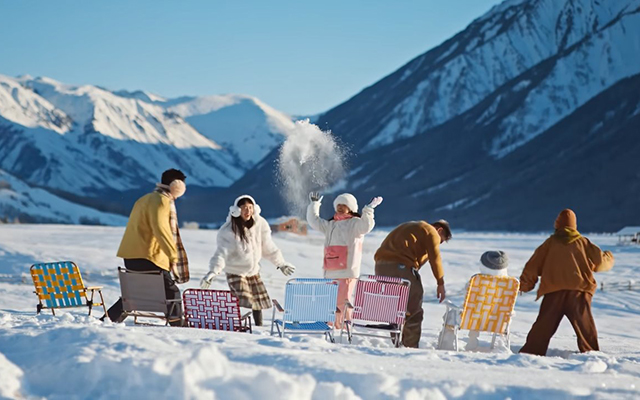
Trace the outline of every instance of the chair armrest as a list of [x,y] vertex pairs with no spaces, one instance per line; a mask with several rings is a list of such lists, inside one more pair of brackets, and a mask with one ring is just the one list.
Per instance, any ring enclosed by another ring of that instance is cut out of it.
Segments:
[[85,287],[85,290],[100,290],[104,287],[102,286],[94,286],[90,287]]
[[351,301],[347,300],[345,302],[345,306],[346,308],[350,308],[352,309],[355,307],[349,302]]
[[181,299],[166,299],[165,301],[168,303],[182,303],[183,300]]
[[284,312],[284,310],[283,308],[276,299],[272,299],[273,306],[280,312]]
[[241,321],[242,321],[248,318],[252,315],[252,311],[250,311],[241,316]]

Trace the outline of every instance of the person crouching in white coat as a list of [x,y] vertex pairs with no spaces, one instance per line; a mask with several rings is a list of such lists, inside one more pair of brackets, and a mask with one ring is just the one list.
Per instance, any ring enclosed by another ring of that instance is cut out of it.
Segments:
[[375,226],[374,215],[374,208],[382,202],[382,197],[375,197],[362,211],[362,215],[358,214],[358,206],[356,198],[348,193],[341,194],[334,201],[335,216],[329,220],[320,218],[319,213],[322,197],[318,192],[312,192],[309,196],[311,202],[307,209],[307,222],[312,228],[325,234],[324,261],[323,266],[325,278],[339,280],[337,306],[338,310],[335,321],[335,327],[341,330],[343,317],[349,319],[350,315],[343,315],[346,300],[351,300],[356,281],[360,274],[362,254],[362,248],[364,235],[370,232]]
[[260,266],[259,261],[264,257],[274,264],[285,276],[289,276],[295,271],[295,267],[285,261],[281,252],[272,240],[270,227],[266,220],[260,216],[260,207],[250,195],[242,195],[236,199],[230,210],[226,223],[219,230],[217,238],[217,249],[210,261],[209,266],[210,270],[201,281],[201,288],[208,289],[215,277],[225,270],[227,282],[231,291],[239,300],[239,305],[253,310],[255,325],[262,326],[262,310],[271,308],[271,301],[260,275]]

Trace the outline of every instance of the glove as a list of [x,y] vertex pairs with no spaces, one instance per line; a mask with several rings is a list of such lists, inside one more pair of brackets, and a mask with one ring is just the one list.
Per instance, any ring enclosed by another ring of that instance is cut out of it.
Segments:
[[383,198],[381,196],[377,196],[377,197],[372,198],[369,204],[367,204],[367,207],[374,209],[383,202]]
[[310,192],[309,194],[309,198],[311,202],[321,202],[323,198],[323,196],[318,192]]
[[202,289],[209,289],[213,281],[216,277],[219,274],[213,273],[215,272],[210,271],[203,277],[200,283],[201,290]]
[[294,272],[296,268],[292,264],[286,263],[282,265],[277,267],[285,276],[290,276]]

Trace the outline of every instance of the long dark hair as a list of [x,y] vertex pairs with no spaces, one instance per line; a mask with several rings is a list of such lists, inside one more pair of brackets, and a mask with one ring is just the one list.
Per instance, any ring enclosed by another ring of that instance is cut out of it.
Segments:
[[[255,223],[254,218],[252,217],[246,221],[240,216],[236,217],[231,217],[231,227],[233,232],[235,236],[241,240],[242,242],[247,243],[248,241],[246,230],[251,228]],[[236,204],[237,208],[247,203],[254,204],[249,198],[243,198]]]

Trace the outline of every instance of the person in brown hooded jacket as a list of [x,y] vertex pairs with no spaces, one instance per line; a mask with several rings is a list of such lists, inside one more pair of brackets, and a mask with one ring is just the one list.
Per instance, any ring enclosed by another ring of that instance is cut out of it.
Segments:
[[558,216],[554,224],[555,232],[536,250],[525,266],[520,278],[520,291],[525,292],[533,290],[539,278],[541,282],[537,294],[537,299],[544,296],[540,308],[539,314],[528,335],[525,345],[520,349],[520,353],[539,355],[546,355],[549,343],[564,316],[568,318],[577,336],[577,342],[580,352],[599,351],[596,326],[591,312],[592,297],[598,287],[592,272],[602,272],[610,270],[614,263],[614,257],[610,251],[603,252],[578,232],[576,215],[571,209],[564,209]]

